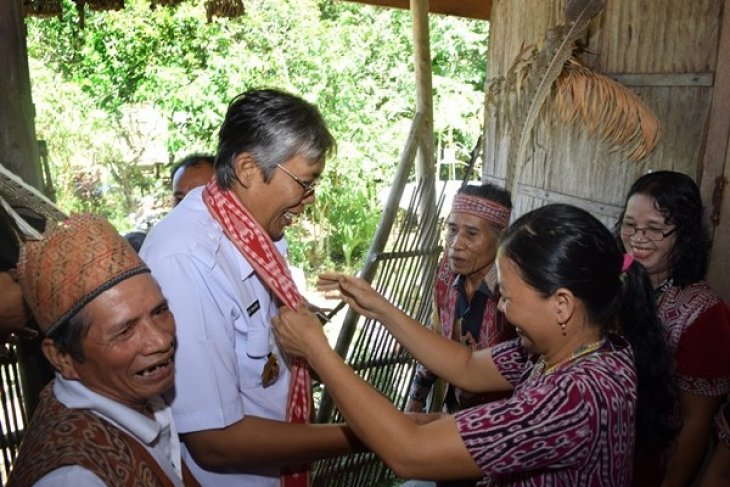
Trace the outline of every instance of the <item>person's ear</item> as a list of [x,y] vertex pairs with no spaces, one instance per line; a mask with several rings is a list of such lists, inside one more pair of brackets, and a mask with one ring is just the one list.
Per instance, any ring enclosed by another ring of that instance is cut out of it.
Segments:
[[233,168],[235,172],[237,181],[245,188],[249,187],[252,179],[259,169],[253,156],[246,152],[241,152],[235,158],[233,164]]
[[575,310],[576,299],[573,293],[569,290],[565,288],[560,288],[554,293],[555,303],[555,310],[558,323],[564,324],[569,322]]
[[55,369],[66,379],[73,380],[73,379],[78,380],[79,378],[76,368],[76,361],[66,352],[64,352],[59,349],[51,338],[47,337],[43,339],[41,346],[43,354]]

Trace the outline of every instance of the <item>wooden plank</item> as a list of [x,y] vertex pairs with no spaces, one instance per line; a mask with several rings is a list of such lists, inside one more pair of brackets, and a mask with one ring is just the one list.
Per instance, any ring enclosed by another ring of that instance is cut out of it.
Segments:
[[730,151],[728,151],[725,160],[724,179],[725,183],[724,194],[721,194],[720,211],[718,215],[719,223],[715,229],[713,242],[713,246],[711,250],[710,261],[707,278],[709,282],[715,290],[726,302],[730,302],[730,256],[728,250],[730,247],[730,196],[730,189],[727,185],[727,181],[730,180]]
[[649,86],[692,86],[709,87],[713,85],[714,75],[711,71],[706,73],[609,73],[605,73],[606,76],[626,86],[648,87]]
[[[461,0],[457,1],[449,0],[430,0],[429,12],[433,13],[484,20],[489,20],[491,14],[492,0]],[[409,0],[346,0],[352,2],[394,8],[409,9]]]
[[722,184],[725,160],[727,156],[730,133],[730,65],[727,61],[730,57],[730,0],[725,0],[724,4],[720,41],[718,46],[714,88],[710,110],[704,155],[701,165],[701,191],[705,208],[705,214],[710,226],[711,233],[719,222],[719,210],[721,202],[715,195],[718,184]]
[[714,72],[716,68],[716,53],[724,0],[661,0],[622,0],[604,2],[605,9],[590,40],[589,51],[596,54],[584,56],[589,63],[596,66],[599,72],[632,73],[670,73],[674,72],[695,73]]
[[[553,203],[559,203],[568,204],[582,208],[596,216],[601,216],[610,218],[615,221],[621,213],[623,206],[619,206],[612,204],[596,201],[592,201],[588,199],[554,191],[549,191],[543,188],[533,186],[521,183],[518,183],[518,194],[537,199],[542,201],[542,205]],[[504,186],[505,182],[504,178],[498,178],[487,176],[483,180],[500,186]]]
[[730,65],[726,62],[730,57],[730,0],[725,0],[724,5],[721,34],[717,55],[717,66],[715,76],[715,86],[713,94],[704,155],[702,162],[701,192],[705,206],[705,216],[714,235],[708,275],[708,281],[726,301],[730,301],[730,256],[727,251],[730,246],[730,203],[728,183],[730,176],[730,108]]

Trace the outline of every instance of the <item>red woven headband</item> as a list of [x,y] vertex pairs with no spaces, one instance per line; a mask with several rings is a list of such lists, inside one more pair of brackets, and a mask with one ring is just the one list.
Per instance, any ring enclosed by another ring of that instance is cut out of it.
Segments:
[[511,215],[511,210],[495,202],[482,198],[474,196],[462,194],[457,194],[454,199],[451,211],[454,212],[467,213],[497,224],[501,229],[508,226]]

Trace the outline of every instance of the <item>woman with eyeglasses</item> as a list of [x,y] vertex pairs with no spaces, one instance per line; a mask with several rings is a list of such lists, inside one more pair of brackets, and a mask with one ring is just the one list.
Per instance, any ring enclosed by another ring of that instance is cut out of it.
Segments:
[[681,417],[681,430],[675,446],[664,459],[653,462],[638,457],[639,473],[637,485],[685,486],[690,484],[700,468],[712,435],[714,416],[730,389],[730,309],[704,280],[707,266],[709,242],[703,223],[703,209],[699,189],[691,177],[673,171],[656,171],[640,177],[629,190],[623,212],[616,227],[617,235],[625,250],[646,268],[654,288],[658,314],[663,325],[665,338],[674,357],[675,372],[679,389],[679,413]]
[[515,328],[519,338],[475,351],[427,329],[394,306],[361,279],[332,273],[320,277],[320,288],[338,292],[356,312],[378,321],[428,369],[456,386],[473,392],[512,391],[508,398],[469,408],[425,424],[416,424],[351,370],[330,347],[317,319],[303,307],[296,312],[284,308],[271,320],[280,343],[291,354],[308,358],[355,434],[401,477],[446,480],[488,477],[493,486],[630,486],[635,449],[663,448],[673,440],[675,432],[666,419],[674,401],[669,357],[655,311],[649,278],[642,266],[620,252],[611,232],[588,212],[572,206],[555,204],[536,209],[520,217],[504,232],[497,252],[496,265],[501,294],[498,308]]

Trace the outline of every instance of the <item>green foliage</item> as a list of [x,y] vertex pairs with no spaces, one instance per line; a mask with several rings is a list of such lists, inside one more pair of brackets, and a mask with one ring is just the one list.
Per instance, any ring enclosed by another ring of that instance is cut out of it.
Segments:
[[353,272],[360,268],[380,218],[379,203],[376,196],[375,185],[366,181],[365,185],[354,184],[367,178],[361,169],[355,166],[336,165],[327,168],[322,183],[318,186],[316,202],[307,208],[305,222],[289,229],[290,254],[293,261],[303,266],[307,274],[315,275],[317,270],[336,267],[345,272]]
[[[299,94],[319,107],[338,142],[337,158],[329,161],[316,200],[290,235],[292,261],[313,271],[323,267],[359,268],[381,213],[376,193],[391,182],[416,107],[410,12],[331,0],[247,0],[245,17],[207,22],[201,0],[186,2],[177,7],[150,10],[148,0],[127,0],[125,9],[118,12],[86,12],[85,28],[81,30],[74,1],[65,0],[62,19],[27,19],[29,53],[39,136],[47,141],[61,206],[67,210],[82,209],[106,214],[122,231],[140,225],[138,208],[156,200],[158,210],[168,204],[167,182],[154,172],[191,151],[215,151],[217,132],[230,98],[252,87],[277,87]],[[485,77],[487,23],[433,15],[430,20],[434,66],[435,135],[438,149],[465,161],[480,132],[483,81]],[[152,129],[136,126],[132,115],[144,109],[160,121]]]

